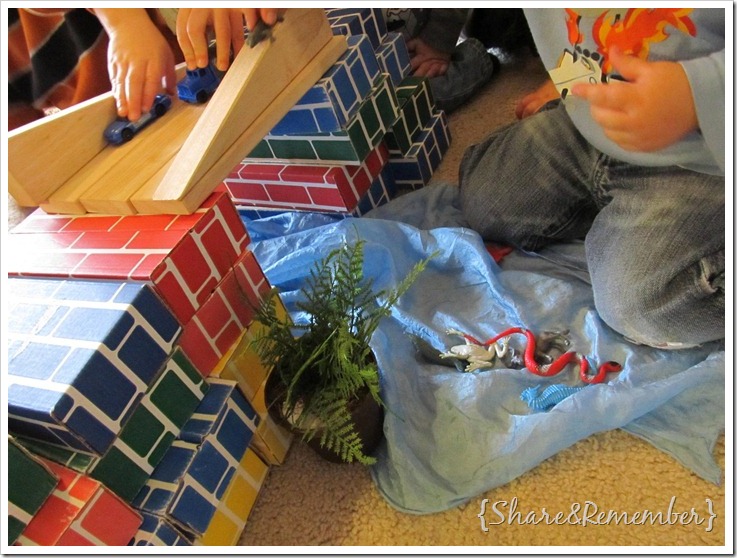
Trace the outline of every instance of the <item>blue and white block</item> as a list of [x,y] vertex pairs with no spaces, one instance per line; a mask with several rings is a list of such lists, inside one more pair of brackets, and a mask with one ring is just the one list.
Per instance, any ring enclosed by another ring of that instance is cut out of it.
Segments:
[[376,57],[382,72],[389,74],[392,83],[394,87],[398,87],[404,79],[410,75],[411,71],[411,67],[410,58],[405,39],[400,33],[389,32],[380,47],[376,52]]
[[388,166],[385,166],[379,175],[373,182],[370,188],[360,201],[353,213],[354,216],[359,217],[364,215],[368,212],[388,202],[396,196],[397,189],[392,172]]
[[451,138],[446,116],[443,110],[435,113],[429,123],[425,126],[405,157],[390,157],[388,165],[391,170],[398,190],[416,190],[428,184],[435,170],[441,162],[450,144]]
[[168,547],[179,546],[192,546],[192,544],[182,532],[164,518],[147,512],[138,512],[142,515],[143,521],[137,533],[129,543],[129,546],[164,546]]
[[386,22],[382,8],[343,8],[341,9],[325,9],[327,17],[334,35],[344,35],[348,36],[357,35],[367,35],[372,45],[374,51],[378,50],[387,33],[387,29]]
[[316,83],[270,132],[270,135],[304,135],[342,131],[357,112],[358,108],[370,93],[380,76],[381,71],[371,43],[365,34],[347,37],[348,49],[323,77]]
[[147,390],[161,372],[181,330],[176,318],[147,284],[109,281],[9,278],[7,294],[9,303],[8,340],[8,407],[9,432],[100,457],[109,449]]
[[209,389],[202,402],[154,471],[149,480],[139,493],[133,503],[139,509],[165,517],[193,538],[203,534],[206,530],[248,447],[259,422],[259,417],[238,389],[237,382],[215,378],[208,378]]

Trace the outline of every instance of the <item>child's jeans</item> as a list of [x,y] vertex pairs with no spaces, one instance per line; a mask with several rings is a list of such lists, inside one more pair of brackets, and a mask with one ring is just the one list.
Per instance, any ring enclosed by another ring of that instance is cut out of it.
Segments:
[[685,347],[724,338],[725,198],[725,177],[697,173],[678,167],[641,167],[613,159],[593,148],[575,129],[562,103],[500,130],[465,151],[460,170],[461,204],[467,222],[487,240],[501,241],[528,250],[536,250],[552,242],[583,238],[596,307],[601,318],[611,327],[635,342],[663,348]]

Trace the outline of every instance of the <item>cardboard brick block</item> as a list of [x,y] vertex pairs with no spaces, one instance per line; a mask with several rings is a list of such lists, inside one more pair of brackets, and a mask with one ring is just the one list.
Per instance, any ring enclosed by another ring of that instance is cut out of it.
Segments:
[[376,178],[369,189],[352,212],[352,216],[359,217],[395,198],[397,191],[393,175],[388,166],[385,166],[381,173]]
[[348,49],[335,64],[303,97],[282,119],[270,132],[270,135],[305,135],[317,133],[334,132],[344,130],[347,124],[353,117],[361,104],[369,94],[380,76],[380,69],[372,46],[366,34],[347,37]]
[[426,126],[432,122],[434,107],[434,102],[428,78],[411,76],[404,79],[396,91],[399,104],[398,117],[386,135],[385,140],[391,156],[395,158],[401,158],[408,154]]
[[192,546],[191,541],[174,525],[165,518],[146,512],[140,512],[143,519],[141,526],[132,539],[128,544],[130,546],[165,546],[169,547],[180,546]]
[[35,276],[46,277],[127,280],[149,282],[173,312],[181,324],[186,324],[247,246],[249,240],[245,229],[227,193],[221,189],[213,193],[196,212],[190,215],[150,215],[110,216],[91,214],[68,216],[47,214],[39,208],[6,236],[7,271],[9,276]]
[[410,75],[411,69],[410,57],[404,37],[400,33],[390,32],[384,39],[380,46],[376,51],[377,60],[382,73],[389,74],[393,87],[398,87],[404,78]]
[[[270,371],[261,361],[253,345],[256,339],[263,335],[267,326],[253,321],[235,346],[230,358],[219,373],[218,377],[223,379],[237,382],[239,388],[249,402],[253,400],[257,392]],[[277,317],[281,320],[291,320],[280,298],[276,297],[275,301]]]
[[250,447],[245,453],[235,473],[206,530],[201,537],[196,538],[195,544],[207,546],[232,546],[237,544],[244,529],[249,515],[254,505],[269,468]]
[[44,460],[45,465],[60,479],[58,485],[28,525],[17,541],[22,545],[59,546],[126,546],[138,529],[142,521],[141,516],[127,504],[96,480],[48,460]]
[[184,326],[179,345],[197,369],[205,376],[209,376],[217,367],[222,358],[226,355],[252,321],[254,308],[259,305],[264,294],[268,292],[270,286],[254,255],[250,250],[246,250],[219,284],[208,300],[203,303],[190,322]]
[[258,416],[240,392],[235,382],[208,378],[209,390],[190,420],[185,425],[134,501],[134,505],[143,511],[162,516],[176,525],[192,539],[204,534],[215,512],[239,466],[259,422]]
[[364,161],[358,165],[341,165],[314,163],[294,163],[288,164],[266,161],[255,163],[245,162],[225,179],[224,183],[239,211],[245,207],[251,207],[322,212],[351,213],[369,189],[388,161],[388,150],[382,142],[368,154]]
[[[386,164],[379,175],[373,181],[368,191],[364,194],[350,213],[346,212],[339,213],[333,212],[326,212],[326,217],[338,219],[348,217],[361,217],[371,210],[383,205],[396,196],[397,192],[393,174]],[[262,219],[293,210],[276,209],[254,205],[255,206],[237,206],[239,213],[246,224],[253,220]],[[315,208],[309,211],[317,211]]]
[[15,438],[16,442],[37,456],[53,461],[73,470],[82,473],[87,473],[91,467],[99,458],[90,454],[72,450],[68,448],[55,445],[48,442],[19,436]]
[[447,150],[451,140],[450,134],[445,113],[441,111],[434,114],[429,124],[423,129],[418,138],[406,155],[402,157],[390,157],[388,165],[393,174],[397,190],[408,189],[414,190],[424,186],[429,182],[434,171],[438,166]]
[[294,434],[275,422],[269,415],[265,397],[265,389],[268,377],[263,380],[251,401],[253,407],[260,418],[260,423],[252,441],[252,445],[266,463],[278,465],[283,463],[294,438]]
[[111,490],[127,502],[132,501],[149,478],[155,468],[200,403],[209,386],[178,347],[167,362],[162,373],[144,395],[140,403],[106,454],[94,463],[90,469],[90,476],[102,482]]
[[361,164],[366,158],[371,150],[378,146],[396,119],[398,103],[395,92],[388,75],[382,74],[369,95],[361,105],[355,115],[343,131],[301,136],[280,136],[266,135],[243,161],[245,163],[275,159],[292,163],[315,162],[342,164]]
[[378,50],[387,33],[386,23],[382,8],[339,8],[337,9],[326,9],[326,14],[334,35],[344,35],[348,36],[359,35],[366,35],[371,42],[372,47],[374,51]]
[[8,343],[8,398],[9,430],[13,433],[100,456],[108,450],[148,388],[155,380],[172,350],[180,330],[178,322],[148,284],[131,282],[9,278],[7,284],[9,306]]
[[26,527],[55,489],[59,481],[50,468],[41,460],[19,444],[12,437],[8,437],[6,453],[7,457],[7,472],[8,532],[7,545],[13,545]]

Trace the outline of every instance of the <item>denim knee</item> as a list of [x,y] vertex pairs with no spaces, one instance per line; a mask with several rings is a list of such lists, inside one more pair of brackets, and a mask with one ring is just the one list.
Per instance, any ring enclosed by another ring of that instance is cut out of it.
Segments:
[[682,272],[679,276],[666,280],[661,277],[632,274],[621,268],[599,269],[591,275],[595,304],[598,314],[606,324],[632,342],[662,349],[676,349],[692,347],[724,338],[724,255],[718,253],[702,259]]

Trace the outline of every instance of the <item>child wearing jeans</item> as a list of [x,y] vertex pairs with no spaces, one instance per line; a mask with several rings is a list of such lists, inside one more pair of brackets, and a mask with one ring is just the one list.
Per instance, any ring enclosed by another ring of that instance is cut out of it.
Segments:
[[563,98],[545,105],[538,113],[495,132],[465,152],[460,169],[460,193],[463,212],[470,225],[486,239],[510,244],[524,250],[537,250],[553,242],[583,239],[597,311],[608,325],[632,341],[660,348],[688,347],[724,338],[725,228],[725,149],[724,10],[695,8],[619,9],[580,8],[576,9],[525,9],[538,52]]

